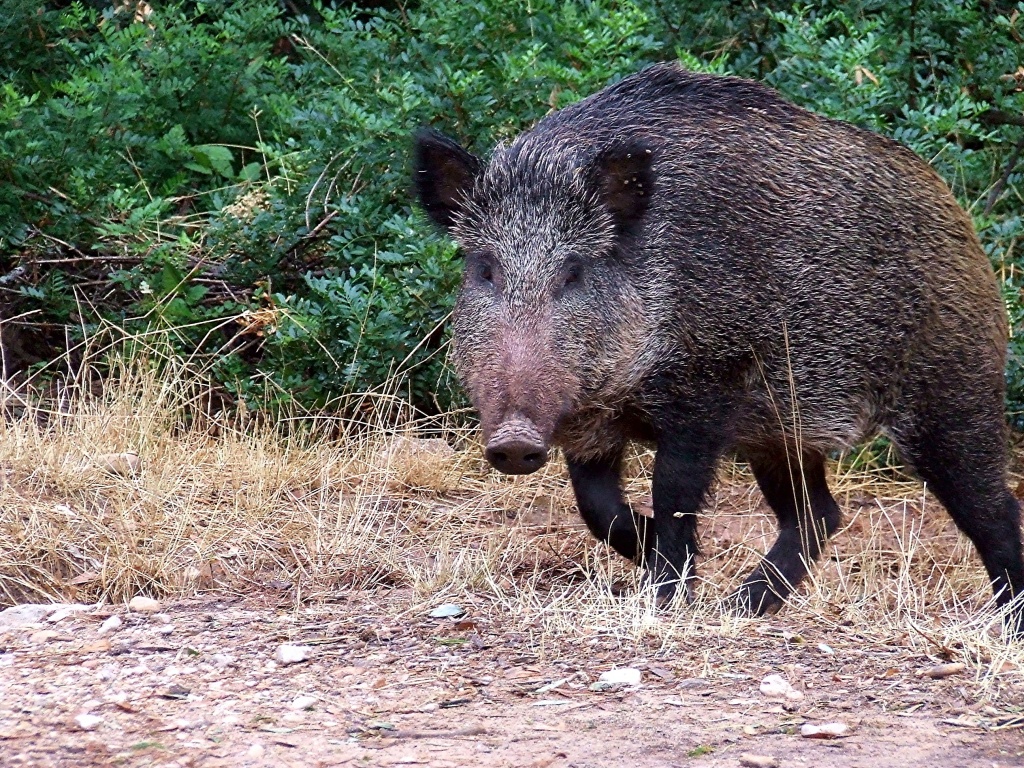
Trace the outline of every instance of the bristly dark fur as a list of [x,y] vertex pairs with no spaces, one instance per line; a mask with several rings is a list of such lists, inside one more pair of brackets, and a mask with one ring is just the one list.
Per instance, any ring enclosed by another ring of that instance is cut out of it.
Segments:
[[[421,204],[466,252],[466,268],[453,322],[456,367],[480,415],[490,455],[502,457],[504,471],[532,471],[543,462],[549,442],[564,449],[581,512],[592,531],[647,568],[665,596],[693,577],[697,518],[722,454],[735,451],[748,461],[780,524],[780,538],[737,595],[737,601],[758,613],[778,607],[840,523],[840,512],[824,481],[827,452],[884,431],[977,547],[1002,605],[1024,590],[1018,504],[1007,488],[1003,403],[1007,321],[997,284],[968,217],[933,170],[907,149],[885,137],[799,109],[763,85],[735,78],[689,73],[669,64],[653,66],[547,118],[481,163],[451,141],[429,132],[417,139],[416,184]],[[642,520],[626,505],[618,483],[623,451],[631,438],[655,443],[654,519]]]

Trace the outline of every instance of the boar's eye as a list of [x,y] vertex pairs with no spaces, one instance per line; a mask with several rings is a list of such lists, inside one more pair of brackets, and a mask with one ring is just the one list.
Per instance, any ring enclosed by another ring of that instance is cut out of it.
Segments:
[[469,267],[470,273],[477,281],[493,286],[494,280],[494,269],[490,258],[485,255],[478,254],[471,258]]
[[493,273],[491,265],[487,262],[479,262],[477,269],[478,278],[488,283],[493,283]]
[[580,282],[583,276],[583,265],[578,259],[570,258],[563,267],[562,274],[562,285],[566,288],[570,287]]

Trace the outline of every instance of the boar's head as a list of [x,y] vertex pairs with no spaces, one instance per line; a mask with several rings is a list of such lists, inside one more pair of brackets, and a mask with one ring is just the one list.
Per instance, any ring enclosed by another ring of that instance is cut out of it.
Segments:
[[643,302],[634,284],[640,266],[636,247],[653,184],[653,149],[635,141],[606,147],[568,147],[527,137],[496,151],[486,165],[452,140],[429,130],[416,135],[413,182],[422,208],[459,245],[465,260],[463,278],[454,314],[453,342],[456,370],[481,418],[488,461],[500,471],[517,475],[536,471],[546,462],[550,445],[562,425],[601,392],[612,392],[637,354],[637,318],[643,315]]

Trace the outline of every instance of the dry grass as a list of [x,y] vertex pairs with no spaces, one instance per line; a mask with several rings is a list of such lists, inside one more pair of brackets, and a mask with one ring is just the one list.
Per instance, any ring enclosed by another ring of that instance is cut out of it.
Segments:
[[[1024,647],[1001,641],[980,562],[937,503],[916,482],[899,479],[888,469],[838,469],[831,481],[848,520],[811,580],[776,618],[753,620],[722,614],[719,601],[755,564],[775,533],[754,481],[741,464],[726,465],[704,524],[702,579],[696,604],[659,612],[631,567],[592,540],[578,520],[563,466],[554,461],[538,475],[511,479],[486,470],[472,434],[444,424],[427,425],[446,440],[421,441],[414,422],[398,434],[377,425],[321,417],[283,424],[238,423],[213,415],[194,420],[204,390],[185,366],[165,365],[160,375],[127,365],[101,395],[72,394],[53,412],[32,406],[0,426],[0,599],[7,603],[30,600],[123,601],[137,594],[182,595],[202,590],[276,589],[298,603],[328,601],[344,589],[404,588],[411,609],[449,599],[490,603],[537,647],[564,642],[643,647],[650,654],[688,653],[774,632],[781,625],[838,644],[895,649],[906,657],[963,660],[972,665],[979,694],[996,700],[1024,682]],[[649,490],[650,453],[639,449],[629,464],[628,494],[640,501]],[[139,472],[118,475],[102,469],[105,455],[131,451],[142,457]]]

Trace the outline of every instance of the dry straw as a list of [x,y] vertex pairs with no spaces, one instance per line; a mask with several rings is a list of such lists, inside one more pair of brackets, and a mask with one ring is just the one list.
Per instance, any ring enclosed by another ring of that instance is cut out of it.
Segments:
[[[210,590],[247,593],[270,584],[286,584],[295,602],[330,602],[344,589],[399,588],[413,611],[449,598],[489,605],[540,650],[550,643],[602,642],[642,648],[649,654],[681,653],[755,637],[780,624],[812,631],[828,642],[894,648],[915,658],[969,662],[982,691],[994,698],[1023,681],[1024,649],[1002,641],[981,564],[938,504],[916,482],[861,454],[838,461],[831,482],[847,520],[809,580],[776,618],[743,620],[722,612],[722,599],[753,568],[774,537],[774,525],[747,470],[734,462],[724,466],[702,527],[703,557],[696,603],[659,610],[633,568],[590,538],[575,511],[564,467],[555,460],[536,475],[509,479],[486,469],[475,436],[456,416],[421,422],[405,416],[394,393],[360,396],[357,421],[304,413],[275,422],[219,412],[200,369],[168,353],[159,338],[134,337],[78,351],[85,360],[104,363],[103,385],[88,362],[34,404],[24,393],[9,394],[0,435],[0,600],[7,604],[29,600],[124,601],[139,593],[175,596]],[[652,453],[638,447],[628,462],[627,493],[641,508],[649,491]],[[138,455],[138,466],[113,466],[111,456]]]

